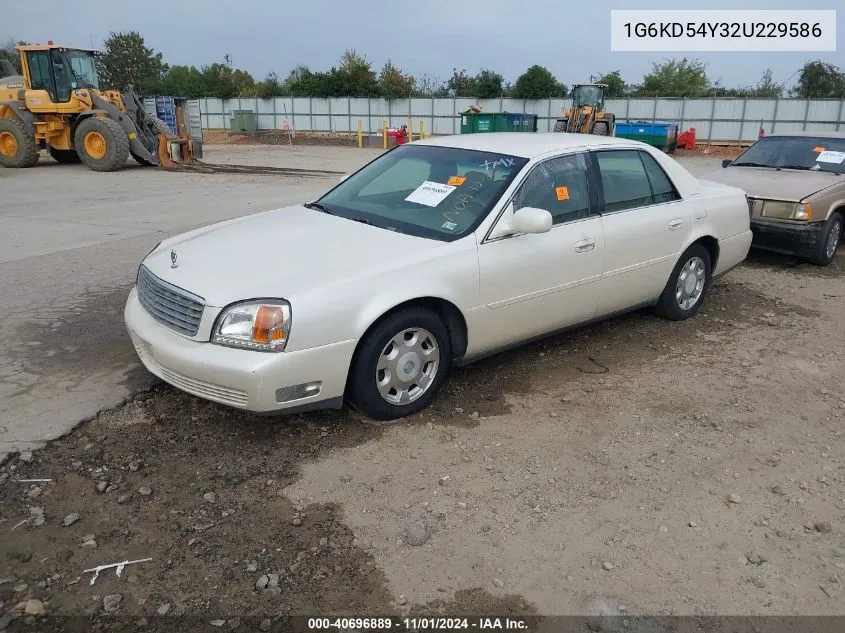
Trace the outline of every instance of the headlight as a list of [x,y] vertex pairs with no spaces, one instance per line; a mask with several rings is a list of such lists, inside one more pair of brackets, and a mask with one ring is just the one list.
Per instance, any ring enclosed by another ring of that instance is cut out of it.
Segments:
[[289,302],[281,301],[247,302],[233,305],[223,311],[218,317],[213,331],[212,342],[217,344],[259,351],[280,352],[284,350],[290,332],[291,312]]
[[795,211],[796,203],[772,201],[767,200],[764,203],[761,215],[765,217],[781,219],[793,219],[793,215]]
[[770,218],[791,220],[808,221],[812,220],[812,208],[811,204],[800,204],[789,202],[766,200],[763,205],[761,216]]

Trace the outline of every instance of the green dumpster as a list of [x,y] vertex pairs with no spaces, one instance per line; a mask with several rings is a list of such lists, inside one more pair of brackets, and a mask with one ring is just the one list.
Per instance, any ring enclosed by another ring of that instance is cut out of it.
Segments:
[[256,113],[250,110],[235,110],[231,111],[232,117],[230,121],[230,132],[235,133],[248,133],[255,132],[257,128]]
[[522,113],[462,113],[461,118],[461,134],[492,132],[537,132],[537,115]]

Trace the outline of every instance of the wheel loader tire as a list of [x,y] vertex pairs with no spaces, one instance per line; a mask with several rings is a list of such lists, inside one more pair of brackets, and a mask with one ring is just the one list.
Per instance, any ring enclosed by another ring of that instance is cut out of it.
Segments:
[[565,132],[567,127],[568,119],[558,119],[555,123],[553,130],[556,133],[561,132]]
[[594,124],[592,133],[595,135],[608,136],[609,129],[608,123],[600,121]]
[[39,158],[38,148],[35,139],[33,126],[19,119],[3,118],[0,122],[0,166],[12,168],[24,168],[33,166],[38,162]]
[[92,170],[105,172],[118,170],[125,166],[129,156],[130,145],[128,137],[124,129],[116,121],[105,118],[90,117],[81,122],[76,129],[74,144],[81,161]]
[[66,150],[56,149],[52,147],[48,147],[48,150],[52,158],[57,162],[61,164],[77,164],[81,162],[80,158],[76,150],[70,149]]

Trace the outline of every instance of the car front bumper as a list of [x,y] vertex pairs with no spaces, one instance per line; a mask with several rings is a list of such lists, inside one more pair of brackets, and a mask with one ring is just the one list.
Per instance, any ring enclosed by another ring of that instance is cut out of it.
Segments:
[[801,257],[808,257],[814,254],[822,237],[824,222],[819,222],[803,224],[799,223],[787,223],[751,220],[751,227],[753,235],[752,247]]
[[[179,389],[199,397],[253,412],[290,412],[326,408],[339,408],[342,402],[348,371],[357,341],[352,340],[296,351],[272,353],[238,349],[190,339],[176,333],[152,318],[141,305],[134,287],[128,298],[124,312],[125,323],[140,360],[150,372]],[[307,392],[303,386],[319,383],[319,392]]]

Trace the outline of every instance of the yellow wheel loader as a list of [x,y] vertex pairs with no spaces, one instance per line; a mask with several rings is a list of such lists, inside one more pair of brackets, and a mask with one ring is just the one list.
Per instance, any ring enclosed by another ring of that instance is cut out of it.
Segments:
[[125,166],[130,155],[140,164],[172,167],[175,162],[194,163],[193,140],[177,137],[163,121],[147,113],[131,86],[124,92],[100,89],[95,67],[95,50],[63,47],[49,42],[45,45],[18,46],[22,71],[19,75],[7,60],[0,60],[0,164],[4,167],[30,167],[38,162],[40,150],[45,149],[59,163],[81,162],[94,171],[114,171]]
[[605,84],[582,84],[573,86],[572,95],[572,106],[564,112],[563,117],[556,121],[553,131],[558,132],[578,133],[613,136],[615,132],[615,115],[605,111],[605,95],[607,87]]

